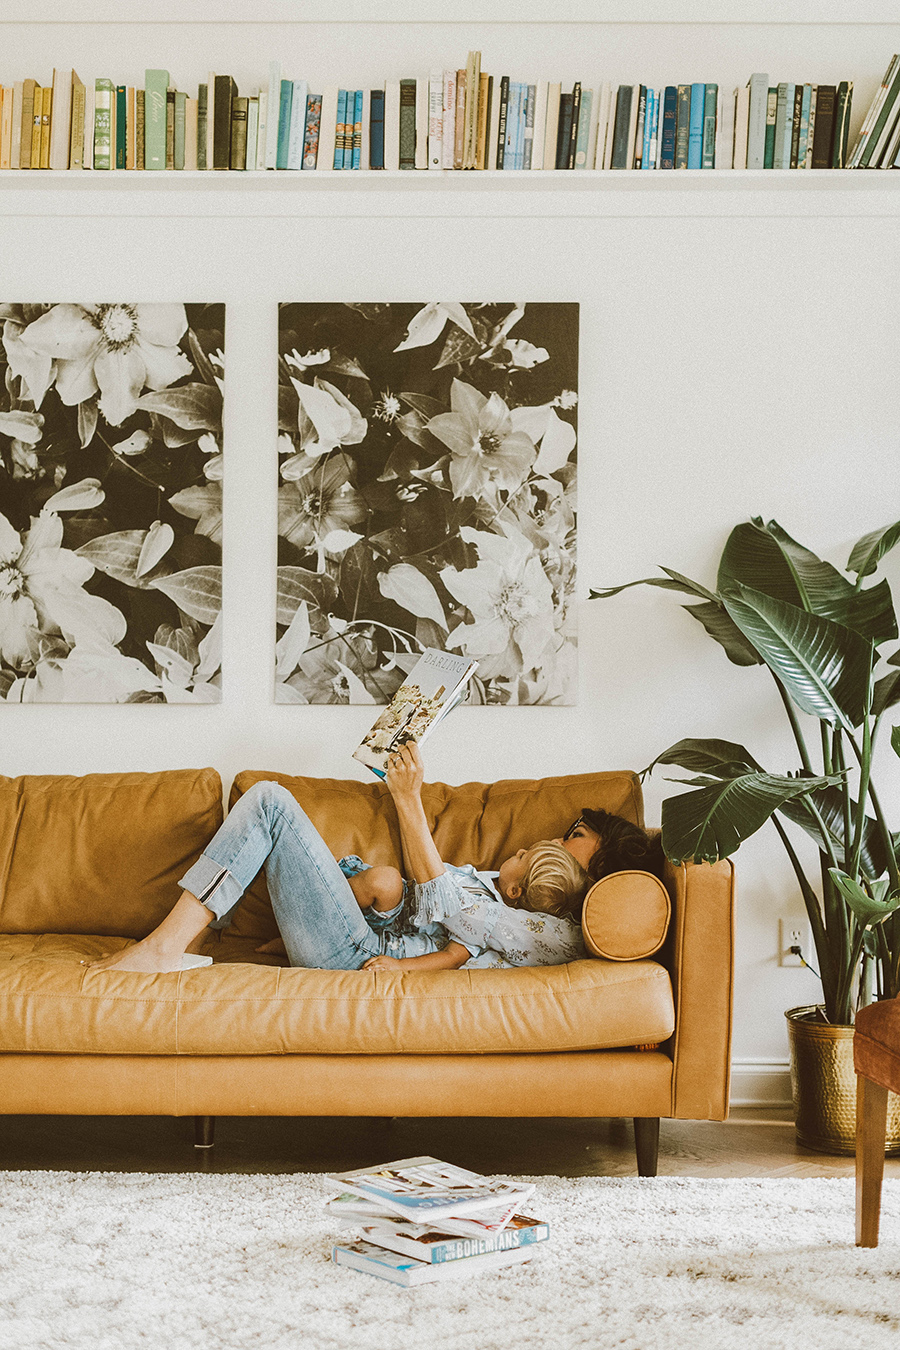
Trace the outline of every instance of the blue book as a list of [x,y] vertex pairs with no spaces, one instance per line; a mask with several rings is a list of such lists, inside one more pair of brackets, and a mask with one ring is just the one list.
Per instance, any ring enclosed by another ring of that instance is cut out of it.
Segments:
[[689,136],[688,143],[688,169],[700,169],[702,164],[703,127],[704,121],[706,86],[702,83],[691,84]]
[[715,151],[717,120],[718,85],[707,83],[705,87],[705,102],[703,128],[701,168],[706,169],[713,169],[715,165]]
[[354,102],[354,148],[352,152],[354,159],[352,166],[355,170],[362,166],[363,158],[363,90],[358,88]]
[[664,93],[660,122],[659,139],[659,158],[658,163],[660,169],[674,169],[677,114],[677,86],[666,86]]
[[516,137],[518,110],[518,92],[521,86],[514,81],[510,81],[508,93],[505,148],[503,164],[504,169],[514,169],[518,167],[515,161]]
[[807,148],[809,136],[809,126],[812,86],[808,82],[804,87],[801,109],[800,131],[798,149],[798,168],[806,168]]
[[302,170],[308,93],[308,83],[304,80],[293,81],[292,89],[291,110],[289,129],[287,168],[291,170]]
[[532,165],[533,149],[534,122],[536,107],[537,90],[535,85],[525,85],[525,108],[523,124],[523,169],[531,169]]
[[654,90],[648,87],[646,92],[645,113],[641,159],[641,170],[649,169],[649,163],[652,135],[654,100]]
[[344,168],[344,162],[345,127],[346,115],[347,91],[339,88],[336,113],[335,143],[333,161],[333,167],[336,171]]
[[281,169],[286,169],[288,164],[293,87],[293,82],[289,80],[281,80],[280,106],[278,114],[278,136],[276,168]]
[[384,169],[384,90],[377,89],[371,91],[370,100],[370,130],[369,163],[370,169]]
[[515,168],[521,170],[524,166],[524,135],[526,114],[527,84],[519,83],[517,87],[517,108],[516,131]]

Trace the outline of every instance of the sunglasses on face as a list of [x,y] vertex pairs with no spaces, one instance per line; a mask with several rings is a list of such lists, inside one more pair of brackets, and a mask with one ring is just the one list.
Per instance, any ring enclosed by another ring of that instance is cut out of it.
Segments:
[[579,827],[588,825],[582,816],[579,816],[568,828],[563,836],[563,842],[568,841],[574,834]]

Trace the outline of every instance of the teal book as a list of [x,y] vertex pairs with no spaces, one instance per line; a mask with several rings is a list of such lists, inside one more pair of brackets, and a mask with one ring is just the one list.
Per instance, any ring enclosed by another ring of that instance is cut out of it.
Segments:
[[276,169],[284,169],[288,167],[293,90],[293,81],[281,79],[280,104],[278,115],[278,131]]
[[126,169],[127,147],[127,86],[116,86],[115,151],[115,169]]
[[352,162],[351,167],[356,170],[361,169],[364,90],[355,91],[353,127],[352,154]]
[[[335,145],[333,161],[333,169],[342,170],[346,167],[350,167],[345,158],[345,154],[347,134],[346,130],[348,117],[348,90],[339,89],[338,94],[336,121]],[[355,96],[351,93],[349,98],[353,98],[355,108]],[[352,163],[352,149],[350,159]]]
[[113,160],[111,140],[112,111],[115,87],[109,79],[97,79],[95,85],[94,142],[93,167],[100,170],[111,170]]
[[764,156],[764,168],[769,169],[773,167],[778,93],[777,87],[768,89],[766,125],[766,136]]
[[718,85],[707,83],[705,89],[701,169],[713,169],[715,165],[715,150],[717,117]]
[[675,169],[684,169],[688,168],[691,101],[691,85],[679,85],[677,99],[675,154]]
[[174,107],[174,169],[183,171],[185,163],[185,125],[186,93],[175,90]]
[[687,168],[692,169],[700,169],[702,165],[702,154],[706,88],[705,84],[699,83],[693,83],[690,87],[690,112],[688,146],[688,157]]
[[145,170],[164,170],[166,166],[167,91],[169,86],[169,75],[168,71],[147,69],[145,73]]

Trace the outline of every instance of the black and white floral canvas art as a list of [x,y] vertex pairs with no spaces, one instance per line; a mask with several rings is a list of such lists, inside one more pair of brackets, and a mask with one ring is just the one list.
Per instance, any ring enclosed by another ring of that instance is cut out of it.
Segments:
[[576,698],[575,515],[578,305],[570,303],[290,303],[280,309],[279,549],[276,666],[276,701],[292,703],[386,703],[425,647],[446,649],[479,660],[471,700],[500,705],[571,704]]
[[222,406],[224,382],[224,305],[117,303],[0,304],[0,699],[11,702],[120,703],[213,703],[221,698]]

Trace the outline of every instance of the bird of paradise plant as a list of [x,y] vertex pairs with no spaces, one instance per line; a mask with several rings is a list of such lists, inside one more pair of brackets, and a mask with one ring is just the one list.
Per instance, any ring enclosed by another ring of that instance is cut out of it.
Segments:
[[[900,541],[900,522],[867,534],[852,548],[845,575],[790,537],[776,522],[755,518],[734,528],[721,555],[715,592],[666,567],[663,575],[591,592],[591,598],[608,598],[633,585],[653,585],[695,597],[685,608],[738,666],[767,666],[796,742],[798,761],[783,774],[769,774],[744,746],[721,739],[685,739],[663,751],[644,772],[658,765],[676,765],[698,775],[681,781],[690,789],[663,802],[661,843],[671,860],[715,861],[729,856],[770,819],[787,852],[808,913],[823,989],[823,1016],[831,1024],[850,1025],[856,1008],[876,996],[889,999],[900,993],[900,835],[892,832],[872,776],[873,754],[885,717],[900,701],[900,648],[887,649],[898,637],[898,622],[887,580],[864,586],[886,554]],[[818,888],[807,873],[787,827],[797,826],[813,839],[819,851]],[[802,713],[818,722],[818,749],[813,753]],[[900,755],[900,726],[890,736],[894,750]]]

